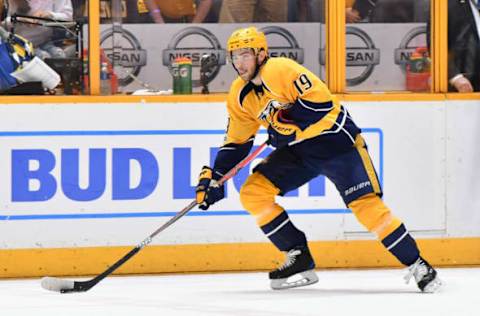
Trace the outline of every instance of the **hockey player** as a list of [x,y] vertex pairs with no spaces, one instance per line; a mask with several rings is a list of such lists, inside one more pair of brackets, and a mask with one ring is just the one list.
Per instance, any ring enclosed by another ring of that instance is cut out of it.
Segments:
[[[308,247],[305,234],[294,225],[285,210],[275,202],[275,197],[297,188],[321,174],[326,176],[334,183],[345,203],[368,230],[376,234],[384,246],[403,264],[409,268],[408,280],[413,276],[420,290],[424,292],[434,292],[442,285],[434,268],[421,257],[416,243],[400,219],[394,216],[381,199],[382,191],[361,132],[345,109],[329,91],[325,84],[314,74],[294,61],[286,58],[269,58],[265,35],[254,27],[236,30],[228,40],[227,49],[231,62],[239,77],[232,83],[227,101],[229,121],[224,144],[216,157],[213,168],[203,166],[196,189],[196,200],[203,210],[224,197],[224,188],[216,183],[219,178],[248,154],[253,144],[253,139],[260,126],[267,127],[270,145],[277,148],[253,170],[241,189],[240,196],[243,207],[252,214],[263,232],[279,250],[286,253],[286,262],[277,269],[269,273],[272,289],[281,289],[307,285],[317,282],[318,278],[314,272],[315,264]],[[288,278],[298,274],[302,279],[292,282]]]

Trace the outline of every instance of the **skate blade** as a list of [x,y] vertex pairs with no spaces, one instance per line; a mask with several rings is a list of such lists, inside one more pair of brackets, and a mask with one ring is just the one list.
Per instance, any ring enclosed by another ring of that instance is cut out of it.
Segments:
[[318,282],[318,278],[314,270],[308,270],[289,277],[293,278],[296,276],[301,276],[301,279],[289,282],[288,279],[290,278],[279,279],[272,279],[270,285],[273,290],[280,290],[293,288],[297,287],[301,287],[316,283]]
[[436,292],[442,287],[443,283],[437,276],[434,280],[433,280],[428,284],[427,284],[423,290],[424,293],[434,293]]

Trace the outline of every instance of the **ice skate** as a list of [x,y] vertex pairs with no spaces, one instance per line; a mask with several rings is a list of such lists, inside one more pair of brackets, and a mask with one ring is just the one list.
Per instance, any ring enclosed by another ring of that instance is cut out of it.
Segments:
[[[315,264],[307,247],[296,247],[286,253],[286,260],[284,264],[277,269],[269,273],[269,277],[271,281],[271,288],[275,290],[285,289],[309,285],[318,282],[318,278],[314,270]],[[291,278],[290,281],[287,279]]]
[[438,278],[436,270],[425,260],[423,258],[419,257],[416,262],[408,267],[409,273],[405,277],[407,285],[412,276],[413,276],[420,290],[425,293],[433,293],[437,291],[442,285],[442,281]]

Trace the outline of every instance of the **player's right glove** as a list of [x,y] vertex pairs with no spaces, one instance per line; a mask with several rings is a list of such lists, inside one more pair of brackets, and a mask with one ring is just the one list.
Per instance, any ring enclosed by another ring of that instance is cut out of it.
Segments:
[[196,188],[196,200],[199,208],[203,210],[208,210],[209,206],[220,200],[224,198],[224,186],[219,184],[215,178],[213,170],[209,166],[204,166],[201,171],[199,176],[199,180],[198,184]]

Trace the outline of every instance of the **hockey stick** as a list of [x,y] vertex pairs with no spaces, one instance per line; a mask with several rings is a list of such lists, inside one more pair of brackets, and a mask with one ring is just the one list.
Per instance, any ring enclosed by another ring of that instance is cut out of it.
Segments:
[[[144,240],[136,246],[123,257],[116,262],[106,270],[92,279],[84,281],[75,281],[52,277],[44,277],[41,281],[41,285],[44,289],[61,293],[82,292],[88,291],[90,289],[117,269],[151,242],[154,237],[185,215],[197,205],[196,200],[193,201],[164,224],[151,234]],[[238,173],[238,171],[248,164],[262,152],[267,145],[267,143],[265,142],[240,162],[228,172],[219,180],[219,184],[222,184]]]

